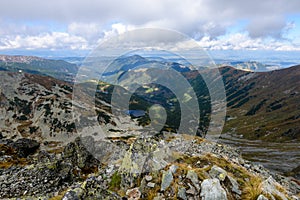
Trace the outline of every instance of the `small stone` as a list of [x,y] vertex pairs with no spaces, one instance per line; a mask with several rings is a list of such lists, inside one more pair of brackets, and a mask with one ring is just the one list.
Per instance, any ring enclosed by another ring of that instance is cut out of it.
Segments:
[[79,200],[79,199],[75,192],[74,191],[70,191],[66,193],[62,199],[63,200]]
[[177,196],[182,199],[185,200],[187,200],[186,191],[187,190],[183,187],[179,187],[178,190]]
[[157,193],[157,196],[152,199],[155,200],[165,200],[164,196],[162,195],[164,194]]
[[268,200],[264,195],[260,194],[257,199],[258,200]]
[[114,165],[109,165],[107,169],[106,168],[106,173],[109,174],[111,174],[114,168]]
[[146,181],[151,181],[152,180],[152,176],[150,175],[146,175],[145,177]]
[[175,173],[178,168],[179,167],[175,165],[171,165],[169,169],[173,174]]
[[185,192],[188,194],[190,194],[194,196],[196,193],[196,192],[195,188],[188,183],[188,184],[190,188]]
[[155,187],[155,183],[151,182],[150,182],[146,185],[149,187],[154,188]]
[[134,189],[130,189],[126,191],[126,194],[128,198],[128,200],[136,200],[140,199],[141,195],[141,193],[138,188],[132,188]]

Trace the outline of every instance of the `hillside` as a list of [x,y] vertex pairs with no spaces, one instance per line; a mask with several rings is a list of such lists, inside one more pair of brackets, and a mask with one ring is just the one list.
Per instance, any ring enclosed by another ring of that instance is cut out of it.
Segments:
[[62,60],[56,60],[46,59],[38,57],[32,56],[18,56],[0,55],[0,70],[3,70],[12,72],[16,72],[21,71],[33,74],[35,74],[51,76],[57,79],[64,80],[70,82],[72,82],[77,72],[78,68],[75,64],[72,64]]
[[[52,149],[59,149],[61,144],[73,138],[78,136],[76,130],[80,130],[82,133],[87,132],[95,126],[90,118],[90,113],[86,111],[90,109],[94,105],[94,101],[89,93],[89,87],[92,91],[93,86],[82,85],[82,90],[78,86],[78,94],[81,98],[79,103],[76,101],[72,101],[73,90],[73,86],[69,83],[55,79],[51,77],[17,72],[17,73],[8,72],[4,71],[0,71],[0,82],[1,86],[0,95],[0,131],[5,138],[16,139],[26,137],[40,141],[46,142],[45,149],[48,145]],[[96,106],[93,111],[97,118],[97,123],[103,124],[104,131],[113,130],[121,132],[128,129],[137,130],[141,128],[126,115],[120,116],[113,116],[111,113],[110,105],[97,98],[95,98]],[[84,123],[85,129],[83,130],[76,126],[76,124]]]
[[300,123],[300,93],[300,65],[288,68],[269,72],[254,73],[241,71],[228,67],[221,68],[220,70],[223,76],[226,89],[227,101],[227,120],[225,125],[224,132],[228,132],[243,136],[247,138],[278,141],[287,140],[299,140],[300,136],[300,131],[299,127]]

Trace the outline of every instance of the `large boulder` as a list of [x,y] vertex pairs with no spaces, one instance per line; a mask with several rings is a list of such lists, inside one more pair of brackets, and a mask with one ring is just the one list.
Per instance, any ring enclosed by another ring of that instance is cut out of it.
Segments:
[[26,138],[21,138],[11,144],[12,148],[16,149],[17,153],[19,157],[26,157],[31,154],[35,153],[38,148],[40,147],[40,143],[35,140]]
[[202,200],[227,200],[227,197],[226,192],[221,186],[219,179],[215,178],[211,179],[206,179],[202,182],[201,187],[201,192],[200,196],[202,197]]

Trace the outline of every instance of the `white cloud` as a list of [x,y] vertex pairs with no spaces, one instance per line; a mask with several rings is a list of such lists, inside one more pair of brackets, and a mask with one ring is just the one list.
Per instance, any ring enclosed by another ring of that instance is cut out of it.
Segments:
[[77,36],[67,34],[69,33],[59,32],[54,32],[50,33],[46,33],[34,36],[29,36],[19,35],[11,37],[2,38],[1,37],[0,42],[2,45],[0,47],[1,50],[8,49],[68,49],[75,50],[73,49],[81,50],[86,49],[88,48],[87,43],[87,42],[84,38]]
[[[101,39],[138,27],[157,27],[177,30],[186,34],[198,40],[202,43],[213,48],[235,48],[245,46],[245,48],[267,48],[265,43],[266,38],[275,38],[278,43],[268,44],[271,46],[282,44],[284,46],[275,48],[297,48],[292,44],[286,44],[282,40],[289,30],[295,28],[294,24],[286,20],[286,15],[300,13],[300,0],[289,0],[289,2],[278,0],[254,0],[250,1],[230,0],[223,2],[216,0],[146,0],[142,1],[138,0],[130,0],[124,1],[112,0],[108,1],[104,0],[53,0],[49,1],[31,0],[10,0],[0,2],[0,48],[12,48],[33,47],[51,48],[78,47],[79,49],[86,48],[93,48]],[[239,21],[246,21],[241,34],[246,34],[246,39],[238,38],[243,36],[232,35],[228,37],[228,31],[231,26],[238,24]],[[50,41],[64,42],[64,44],[57,43],[55,44]],[[235,40],[240,40],[242,44],[236,44]],[[220,36],[226,35],[227,40]],[[233,36],[236,39],[228,39]],[[47,37],[49,41],[45,41]]]
[[[111,37],[121,34],[125,33],[126,31],[130,31],[135,29],[137,27],[130,25],[125,25],[121,23],[114,23],[116,24],[112,24],[109,30],[104,30],[103,33],[104,36],[103,39],[109,39]],[[100,41],[102,39],[101,37]]]
[[74,22],[70,24],[69,23],[67,30],[68,33],[70,34],[79,36],[91,39],[98,38],[101,36],[101,26],[100,24],[92,23],[80,23]]
[[[282,24],[282,18],[284,21],[284,15],[288,13],[300,13],[300,0],[289,0],[289,2],[278,0],[267,0],[263,1],[259,0],[246,1],[234,0],[229,0],[225,2],[221,2],[218,0],[188,0],[184,1],[180,0],[146,0],[142,1],[136,0],[130,0],[124,1],[112,0],[108,1],[102,0],[89,0],[85,1],[77,0],[54,0],[50,1],[28,0],[21,1],[15,0],[1,2],[0,11],[0,18],[4,19],[21,20],[29,20],[54,21],[69,24],[74,22],[81,23],[96,23],[105,24],[118,21],[127,24],[131,24],[137,26],[148,24],[158,25],[165,28],[172,28],[190,34],[200,31],[205,31],[206,24],[213,24],[215,30],[217,28],[223,31],[217,31],[222,34],[226,25],[241,19],[247,19],[252,25],[264,23],[277,23]],[[275,16],[276,20],[269,20]]]
[[209,37],[203,37],[198,43],[199,45],[205,49],[212,50],[286,50],[284,51],[300,50],[300,46],[298,46],[288,41],[282,40],[270,39],[256,38],[252,38],[246,33],[235,33],[237,34],[232,34],[227,37],[223,37],[216,39],[212,39]]
[[[135,26],[121,24],[120,22],[115,24],[112,24],[110,29],[102,31],[99,30],[97,25],[93,24],[73,24],[68,27],[68,32],[51,32],[49,33],[45,32],[34,35],[28,35],[20,34],[10,35],[0,38],[0,50],[9,49],[49,49],[86,50],[95,48],[101,41],[112,38],[115,36],[135,29]],[[258,49],[263,50],[300,50],[300,46],[287,40],[279,40],[267,38],[256,37],[252,37],[246,32],[241,33],[237,33],[215,38],[208,35],[202,37],[198,40],[196,40],[200,47],[209,50],[242,50],[240,49],[254,50]],[[126,47],[131,45],[130,41],[139,42],[139,41],[146,42],[148,37],[149,41],[149,45],[158,45],[162,47],[174,44],[183,49],[195,49],[194,42],[186,41],[181,41],[182,38],[172,37],[168,34],[164,34],[164,30],[160,33],[156,30],[150,30],[145,29],[141,29],[140,33],[135,31],[131,34],[126,35],[128,44],[122,44]],[[82,30],[83,26],[87,29]]]

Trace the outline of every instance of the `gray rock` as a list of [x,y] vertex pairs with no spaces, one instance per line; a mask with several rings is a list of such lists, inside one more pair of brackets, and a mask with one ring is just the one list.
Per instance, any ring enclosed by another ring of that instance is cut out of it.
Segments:
[[287,200],[286,196],[277,189],[276,186],[280,187],[280,186],[272,177],[271,175],[269,178],[262,182],[262,189],[264,193],[268,194],[275,199],[273,196],[274,195],[279,197],[283,200]]
[[179,187],[178,190],[177,197],[184,200],[187,200],[186,191],[187,190],[183,187]]
[[195,172],[196,171],[190,170],[189,170],[186,176],[186,178],[190,179],[197,190],[198,191],[200,191],[200,187],[199,183],[198,176]]
[[148,175],[146,175],[145,178],[146,181],[151,181],[152,180],[152,176]]
[[169,169],[173,174],[175,173],[178,168],[179,167],[175,165],[171,165]]
[[263,195],[262,194],[258,196],[257,200],[268,200],[268,198],[267,198]]
[[185,192],[188,194],[189,194],[193,196],[195,196],[197,192],[196,191],[196,190],[193,186],[188,183],[189,187],[189,189]]
[[74,191],[70,191],[66,193],[62,199],[63,200],[79,200],[79,199],[75,192]]
[[223,169],[215,165],[214,165],[209,172],[210,176],[213,178],[217,178],[221,181],[224,181],[227,175],[227,172]]
[[202,200],[227,200],[227,196],[225,191],[221,186],[219,179],[214,178],[212,179],[206,179],[202,182],[201,187],[201,192],[200,196],[202,197]]
[[146,184],[148,185],[146,186],[153,188],[155,187],[155,183],[151,182],[150,182]]
[[161,191],[163,191],[167,189],[170,185],[173,180],[173,176],[171,171],[169,170],[167,171],[163,171],[161,186]]
[[231,184],[231,188],[232,192],[237,193],[235,194],[241,195],[242,193],[240,189],[239,190],[239,185],[237,181],[232,177],[231,176],[227,176]]

